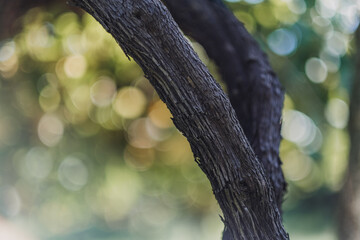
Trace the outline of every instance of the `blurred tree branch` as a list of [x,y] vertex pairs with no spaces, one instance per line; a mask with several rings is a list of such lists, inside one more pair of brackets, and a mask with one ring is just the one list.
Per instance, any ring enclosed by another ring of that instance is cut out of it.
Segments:
[[341,194],[341,198],[339,226],[339,239],[346,240],[355,240],[360,239],[360,210],[359,206],[360,200],[360,170],[359,172],[360,164],[360,28],[358,28],[355,35],[357,47],[356,64],[355,68],[356,72],[353,81],[352,92],[350,102],[350,115],[348,127],[350,138],[350,145],[349,162],[348,175]]
[[[127,55],[131,56],[141,67],[161,98],[167,105],[173,115],[173,120],[177,128],[183,133],[190,143],[195,159],[210,181],[216,198],[224,214],[224,222],[227,230],[224,239],[288,239],[288,235],[283,228],[280,215],[272,186],[265,174],[263,167],[257,159],[244,134],[229,100],[183,36],[168,11],[158,0],[71,0],[74,4],[84,9],[97,19],[107,31],[111,33]],[[249,67],[259,68],[264,66],[249,63]],[[271,85],[268,81],[264,83],[269,89]],[[266,70],[267,74],[274,75],[271,71]],[[282,95],[279,87],[277,94]],[[259,111],[254,107],[252,111]]]

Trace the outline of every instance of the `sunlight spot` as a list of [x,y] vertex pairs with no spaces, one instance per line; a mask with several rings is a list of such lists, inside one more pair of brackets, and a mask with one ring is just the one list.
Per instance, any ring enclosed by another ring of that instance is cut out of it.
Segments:
[[87,62],[84,56],[80,55],[74,55],[67,57],[64,64],[64,70],[67,76],[71,78],[81,78],[84,74],[87,68]]
[[300,15],[305,13],[307,9],[306,2],[303,0],[291,0],[286,2],[288,7],[293,13],[298,14]]
[[289,55],[290,54],[294,52],[297,47],[298,43],[298,41],[296,35],[292,31],[285,29],[277,29],[268,36],[267,41],[270,48],[273,52],[281,56]]
[[299,145],[303,147],[310,145],[314,141],[316,134],[317,128],[313,122],[309,117],[302,113],[294,110],[285,110],[284,117],[282,129],[282,136],[286,139]]
[[315,8],[318,13],[323,17],[326,18],[330,18],[334,17],[340,5],[340,0],[317,0],[315,4]]
[[303,179],[307,177],[310,173],[313,166],[313,164],[312,159],[311,159],[305,155],[295,150],[293,150],[285,155],[282,159],[283,161],[283,168],[286,178],[292,181],[298,181]]
[[138,117],[144,112],[146,105],[146,98],[142,91],[137,88],[133,87],[123,87],[118,93],[115,100],[114,99],[113,107],[116,113],[125,118],[129,118],[130,119]]
[[336,31],[332,31],[334,32],[329,32],[326,37],[325,48],[327,51],[333,55],[337,55],[342,56],[345,54],[348,48],[349,42],[349,37],[346,35]]
[[71,156],[68,156],[68,157],[64,159],[62,163],[60,165],[58,172],[58,178],[62,186],[67,189],[71,191],[77,191],[81,189],[85,186],[88,181],[88,171],[86,167],[83,162],[79,159],[75,157]]
[[95,105],[99,107],[105,107],[110,105],[116,93],[116,86],[115,81],[108,77],[103,76],[105,77],[100,77],[100,79],[92,85],[90,91],[90,95],[91,99],[94,104]]
[[136,120],[132,122],[128,128],[128,140],[131,145],[138,148],[151,148],[155,146],[156,142],[149,131],[148,121],[150,121],[146,118],[142,118]]
[[15,43],[12,41],[5,43],[0,49],[0,62],[4,62],[8,60],[13,56],[15,55]]
[[347,104],[342,100],[337,98],[333,98],[328,101],[325,111],[325,115],[327,120],[333,127],[341,129],[346,127],[348,121],[349,113],[349,108]]
[[324,82],[327,77],[327,68],[325,64],[322,59],[316,58],[311,58],[307,60],[305,66],[305,72],[308,78],[315,83],[319,83]]
[[339,24],[340,23],[342,32],[350,34],[355,32],[359,25],[359,14],[358,9],[356,9],[355,5],[350,5],[345,6],[344,5],[340,11],[340,15],[338,19]]
[[64,131],[64,126],[62,122],[57,116],[49,114],[44,114],[41,118],[38,124],[38,135],[42,143],[46,145],[51,147],[54,146],[59,143],[62,138]]
[[153,124],[160,128],[168,128],[174,125],[171,119],[172,116],[165,103],[160,100],[151,106],[149,114],[149,118],[150,118]]

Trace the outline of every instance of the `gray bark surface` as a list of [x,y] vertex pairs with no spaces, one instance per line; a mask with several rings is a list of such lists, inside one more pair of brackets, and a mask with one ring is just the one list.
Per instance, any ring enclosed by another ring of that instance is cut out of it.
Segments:
[[207,176],[211,184],[215,196],[223,212],[223,219],[229,239],[289,239],[283,227],[274,192],[261,164],[257,159],[241,128],[238,120],[228,98],[214,79],[183,36],[170,14],[163,4],[157,0],[71,0],[74,4],[81,7],[97,19],[107,31],[111,33],[127,55],[131,56],[142,68],[145,74],[173,115],[173,122],[189,141],[197,163]]
[[265,55],[255,40],[247,31],[243,25],[221,1],[207,0],[163,0],[166,4],[175,20],[183,31],[204,46],[207,53],[216,63],[228,89],[230,100],[246,136],[272,184],[278,206],[280,210],[286,188],[286,184],[281,167],[281,162],[279,156],[279,148],[281,137],[280,133],[281,125],[281,115],[284,95],[280,83],[272,69]]

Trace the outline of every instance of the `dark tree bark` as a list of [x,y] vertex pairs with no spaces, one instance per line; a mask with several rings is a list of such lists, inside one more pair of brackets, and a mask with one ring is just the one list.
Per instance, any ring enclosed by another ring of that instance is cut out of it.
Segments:
[[351,99],[350,100],[350,115],[348,127],[350,139],[349,169],[347,178],[343,189],[341,193],[341,198],[339,226],[339,239],[344,240],[356,240],[360,239],[360,169],[360,97],[360,28],[356,32],[357,50],[356,72],[353,83]]
[[207,0],[163,0],[166,4],[175,20],[183,31],[204,46],[208,54],[216,63],[228,89],[230,100],[246,136],[259,160],[265,169],[266,173],[272,184],[279,210],[282,203],[286,185],[281,167],[281,162],[279,158],[279,147],[281,138],[280,131],[281,126],[280,122],[284,96],[281,86],[266,57],[255,40],[250,35],[245,28],[227,8],[221,1]]
[[214,194],[224,214],[224,223],[228,230],[229,239],[289,239],[281,223],[281,216],[276,203],[273,189],[264,172],[262,165],[257,159],[242,130],[235,113],[227,97],[215,81],[181,33],[167,9],[158,0],[72,0],[73,3],[90,13],[113,35],[126,54],[132,57],[142,68],[146,76],[152,84],[173,115],[173,120],[177,128],[183,133],[190,143],[196,161],[210,180]]

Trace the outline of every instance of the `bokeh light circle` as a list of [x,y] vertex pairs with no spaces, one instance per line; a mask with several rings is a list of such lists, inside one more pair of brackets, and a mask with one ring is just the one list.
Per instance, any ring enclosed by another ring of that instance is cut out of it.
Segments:
[[267,41],[268,44],[271,50],[275,53],[281,56],[285,56],[290,54],[294,52],[296,49],[298,45],[298,41],[297,37],[295,33],[289,30],[285,29],[277,29],[268,36]]

